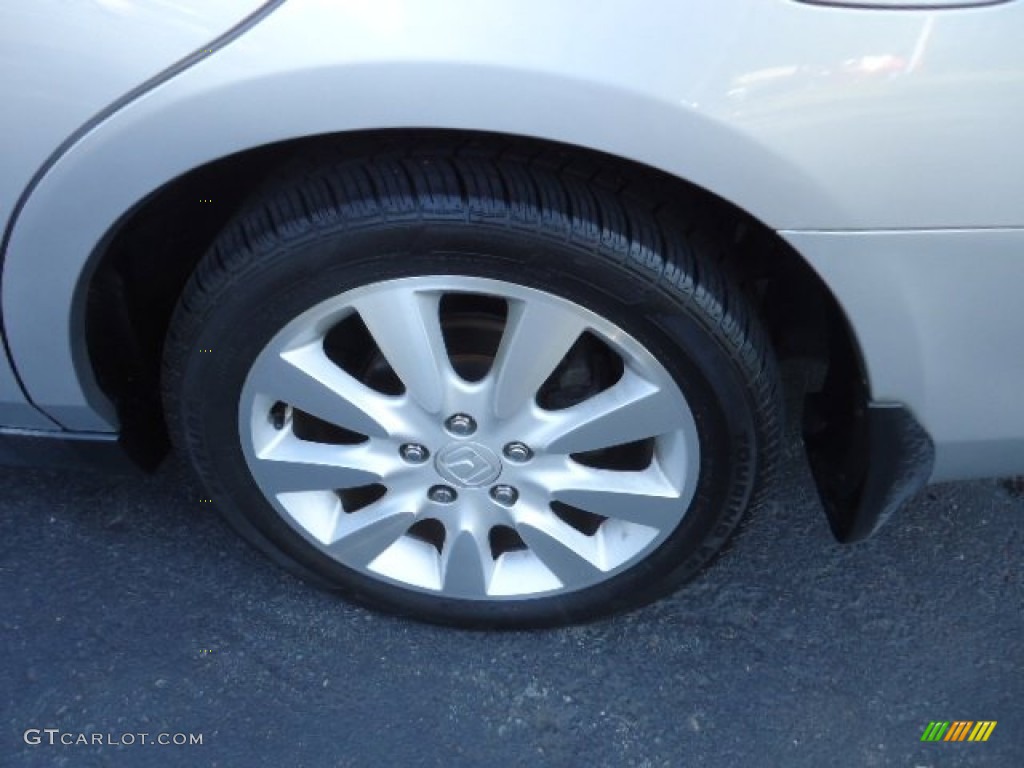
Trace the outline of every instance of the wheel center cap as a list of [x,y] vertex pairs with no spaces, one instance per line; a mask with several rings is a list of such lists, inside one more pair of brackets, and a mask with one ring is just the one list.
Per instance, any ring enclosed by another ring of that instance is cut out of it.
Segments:
[[495,453],[481,444],[473,442],[461,442],[448,445],[436,455],[435,464],[438,473],[449,482],[462,487],[477,487],[494,482],[501,475],[502,466],[501,461]]

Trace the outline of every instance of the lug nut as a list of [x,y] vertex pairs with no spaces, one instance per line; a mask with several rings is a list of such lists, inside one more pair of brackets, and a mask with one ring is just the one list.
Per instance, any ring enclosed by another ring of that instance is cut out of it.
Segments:
[[269,417],[271,423],[275,430],[282,430],[287,422],[291,409],[286,403],[278,401],[274,404],[270,410]]
[[507,485],[497,485],[491,488],[490,494],[494,501],[505,506],[511,506],[515,504],[518,498],[518,492],[514,487]]
[[533,454],[532,450],[525,444],[517,441],[509,443],[504,447],[503,451],[506,458],[516,462],[525,462],[532,458]]
[[423,445],[411,444],[403,444],[400,448],[400,455],[407,463],[418,464],[425,462],[429,456],[428,450]]
[[446,420],[445,425],[446,429],[455,436],[467,436],[475,432],[477,425],[473,418],[465,414],[458,413],[451,416]]
[[448,504],[454,502],[457,497],[456,491],[450,487],[442,485],[437,485],[430,488],[428,492],[428,498],[437,503]]

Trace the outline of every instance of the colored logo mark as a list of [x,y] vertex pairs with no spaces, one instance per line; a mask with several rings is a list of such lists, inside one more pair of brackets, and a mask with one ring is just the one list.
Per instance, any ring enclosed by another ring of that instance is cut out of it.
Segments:
[[998,721],[931,721],[921,736],[921,741],[987,741]]

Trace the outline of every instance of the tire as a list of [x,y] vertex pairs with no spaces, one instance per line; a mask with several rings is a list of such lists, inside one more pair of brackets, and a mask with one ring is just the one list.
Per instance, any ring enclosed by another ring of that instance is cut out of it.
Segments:
[[741,290],[720,272],[721,240],[700,228],[700,211],[668,212],[600,180],[492,146],[387,148],[369,156],[319,158],[283,173],[244,207],[201,260],[175,311],[165,348],[164,398],[173,440],[185,452],[226,519],[251,543],[294,572],[372,607],[433,622],[479,627],[542,626],[587,620],[647,603],[691,579],[723,547],[749,507],[761,502],[770,488],[778,446],[780,399],[776,371],[768,346]]

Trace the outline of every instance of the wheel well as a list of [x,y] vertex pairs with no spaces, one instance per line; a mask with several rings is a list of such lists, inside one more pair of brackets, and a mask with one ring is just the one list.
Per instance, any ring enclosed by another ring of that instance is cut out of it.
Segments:
[[[269,145],[223,158],[195,169],[156,190],[122,217],[97,249],[87,289],[86,316],[86,348],[99,385],[118,410],[124,445],[140,464],[154,466],[169,447],[162,411],[159,375],[164,339],[176,304],[195,265],[254,189],[270,181],[279,169],[322,153],[371,154],[379,148],[428,143],[458,151],[463,144],[497,139],[493,135],[461,132],[400,130],[321,136]],[[628,187],[628,193],[667,202],[674,207],[694,205],[732,242],[725,267],[748,293],[768,329],[777,357],[810,357],[846,371],[862,370],[856,343],[832,294],[804,260],[770,228],[714,194],[679,179],[631,161],[582,148],[531,139],[499,137],[522,156],[563,167],[571,165]]]

